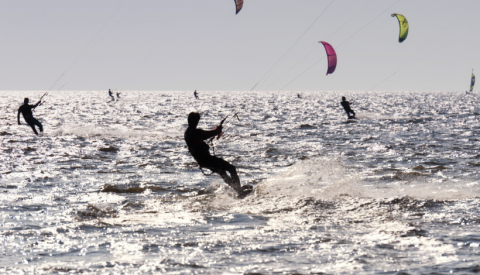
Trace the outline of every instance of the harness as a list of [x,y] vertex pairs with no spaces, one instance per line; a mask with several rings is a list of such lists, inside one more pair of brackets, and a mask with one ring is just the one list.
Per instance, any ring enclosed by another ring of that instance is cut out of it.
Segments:
[[[213,169],[212,169],[208,167],[202,167],[199,163],[199,168],[202,173],[203,174],[207,176],[209,176],[213,174],[214,174],[214,173]],[[203,168],[210,169],[212,172],[209,174],[205,173],[203,169]],[[191,152],[189,149],[188,151],[192,157],[194,157],[195,161],[196,160],[192,153]]]
[[211,171],[213,171],[209,174],[205,173],[203,169],[203,167],[199,166],[199,168],[203,175],[204,174],[206,176],[210,176],[214,174],[215,173],[212,169]]

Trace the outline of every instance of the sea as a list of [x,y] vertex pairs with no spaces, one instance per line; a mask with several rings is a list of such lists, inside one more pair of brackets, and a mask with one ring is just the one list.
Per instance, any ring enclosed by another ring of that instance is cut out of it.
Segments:
[[[33,115],[44,125],[44,133],[37,137],[23,119],[17,125],[17,110],[27,96],[33,104],[44,94],[40,91],[1,91],[0,97],[0,274],[415,274],[472,274],[480,272],[480,101],[478,94],[460,92],[383,92],[327,91],[305,92],[228,92],[200,91],[198,101],[192,91],[124,91],[112,102],[106,91],[50,91]],[[212,140],[210,152],[236,165],[242,184],[252,185],[256,190],[242,200],[216,175],[200,169],[187,150],[183,137],[187,124],[187,115],[193,111],[201,112],[200,128],[208,131],[225,119],[223,137]],[[339,103],[345,95],[357,115],[357,119],[349,119]]]

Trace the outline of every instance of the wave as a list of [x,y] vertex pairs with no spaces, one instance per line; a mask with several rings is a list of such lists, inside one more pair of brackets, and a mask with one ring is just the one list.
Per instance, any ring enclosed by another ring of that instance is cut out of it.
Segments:
[[97,136],[110,137],[127,137],[132,138],[155,137],[177,137],[181,136],[181,132],[152,131],[136,130],[99,125],[91,124],[81,126],[73,125],[65,125],[45,135],[52,136],[60,136],[73,135],[81,137],[93,137]]
[[228,208],[230,204],[237,205],[248,205],[255,203],[256,207],[262,208],[261,204],[269,208],[273,200],[279,206],[292,201],[311,200],[337,201],[346,196],[359,199],[390,200],[394,198],[402,198],[407,197],[414,200],[445,200],[474,199],[480,197],[480,184],[476,182],[444,181],[440,183],[436,180],[432,182],[424,181],[418,177],[413,177],[412,181],[406,182],[400,179],[387,183],[381,180],[370,182],[363,181],[363,172],[353,168],[349,168],[338,159],[325,157],[324,158],[312,159],[300,161],[280,174],[264,181],[256,186],[254,194],[243,200],[237,200],[232,190],[219,180],[212,182],[205,193],[215,195],[210,205],[216,208]]

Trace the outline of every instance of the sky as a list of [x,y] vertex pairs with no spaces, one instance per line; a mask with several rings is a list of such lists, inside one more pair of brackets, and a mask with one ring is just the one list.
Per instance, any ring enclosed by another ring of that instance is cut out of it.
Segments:
[[[53,0],[0,0],[0,32],[3,41],[0,45],[0,90],[71,91],[79,90],[158,91],[249,91],[255,86],[254,91],[462,91],[469,89],[472,68],[480,68],[480,16],[480,0],[244,0],[243,9],[236,16],[234,0],[89,0],[75,1]],[[338,64],[334,73],[326,76],[327,60],[324,48],[318,41],[325,41],[331,44],[337,52]],[[410,27],[408,38],[402,43],[398,43],[399,25],[392,13],[402,14],[408,19]]]

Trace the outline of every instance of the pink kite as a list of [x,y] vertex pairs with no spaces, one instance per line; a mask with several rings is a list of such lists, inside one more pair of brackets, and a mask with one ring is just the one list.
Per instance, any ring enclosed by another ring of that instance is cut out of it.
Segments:
[[335,51],[332,46],[328,43],[327,42],[319,41],[320,44],[321,42],[324,46],[328,57],[328,70],[326,75],[331,74],[334,72],[337,64],[337,56]]

